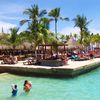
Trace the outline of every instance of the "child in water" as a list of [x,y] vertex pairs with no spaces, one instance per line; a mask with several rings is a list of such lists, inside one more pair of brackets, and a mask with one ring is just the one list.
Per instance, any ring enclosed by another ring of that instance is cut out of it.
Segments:
[[24,84],[24,88],[23,88],[25,92],[29,92],[30,91],[32,87],[32,83],[27,80],[25,80]]
[[16,96],[17,94],[18,88],[17,90],[17,85],[13,85],[11,86],[12,88],[12,96]]

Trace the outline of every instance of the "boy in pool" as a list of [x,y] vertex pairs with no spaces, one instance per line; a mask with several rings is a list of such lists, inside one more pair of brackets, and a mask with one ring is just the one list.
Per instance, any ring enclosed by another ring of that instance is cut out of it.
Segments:
[[12,96],[16,96],[17,94],[18,88],[17,90],[17,85],[13,85],[11,86],[12,88]]

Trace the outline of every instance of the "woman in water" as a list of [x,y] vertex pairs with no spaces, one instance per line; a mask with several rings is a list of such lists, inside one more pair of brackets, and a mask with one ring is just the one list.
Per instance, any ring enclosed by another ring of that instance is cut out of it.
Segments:
[[24,84],[24,88],[23,88],[25,92],[29,92],[32,87],[31,81],[30,83],[28,80],[25,80]]

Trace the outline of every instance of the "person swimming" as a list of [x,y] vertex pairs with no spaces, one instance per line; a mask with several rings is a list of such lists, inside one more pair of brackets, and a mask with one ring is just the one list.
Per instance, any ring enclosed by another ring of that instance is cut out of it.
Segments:
[[30,91],[32,87],[32,83],[30,81],[26,80],[25,80],[24,84],[24,88],[23,88],[25,92],[29,92]]
[[12,96],[16,96],[17,94],[18,88],[17,90],[17,85],[16,84],[14,85],[15,84],[11,85],[12,89]]

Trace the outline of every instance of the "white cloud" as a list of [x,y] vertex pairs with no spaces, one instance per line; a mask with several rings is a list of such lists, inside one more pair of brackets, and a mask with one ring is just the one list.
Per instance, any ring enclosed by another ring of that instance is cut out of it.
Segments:
[[2,15],[0,15],[0,19],[5,20],[22,20],[22,17],[14,17]]
[[[5,4],[0,6],[1,11],[0,12],[4,14],[15,13],[24,13],[22,12],[26,9],[25,8],[23,5],[13,4],[14,3],[10,4],[12,3],[5,5]],[[5,8],[7,9],[4,9]]]
[[23,16],[22,18],[23,11],[25,10],[25,8],[22,4],[21,6],[16,4],[12,4],[10,3],[9,5],[9,3],[6,5],[1,5],[0,8],[0,20],[22,20]]
[[70,27],[66,27],[60,31],[60,33],[69,35],[70,33],[74,33],[78,34],[79,33],[79,29],[78,28]]
[[100,34],[100,30],[96,29],[90,29],[90,32],[95,34],[98,33]]
[[[60,33],[70,35],[72,33],[80,34],[78,33],[80,32],[79,28],[71,27],[66,27],[60,31]],[[100,30],[91,28],[88,30],[92,33],[97,34],[95,33],[100,33]]]
[[9,29],[13,27],[17,27],[15,26],[17,25],[9,23],[1,21],[0,22],[0,34],[2,30],[2,27],[5,33],[9,32]]

